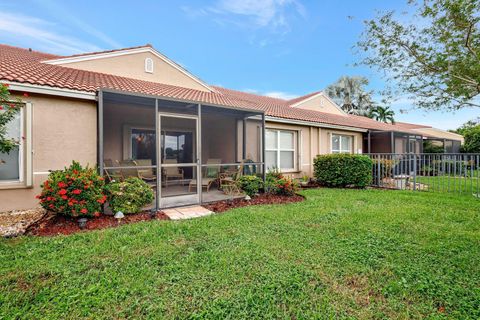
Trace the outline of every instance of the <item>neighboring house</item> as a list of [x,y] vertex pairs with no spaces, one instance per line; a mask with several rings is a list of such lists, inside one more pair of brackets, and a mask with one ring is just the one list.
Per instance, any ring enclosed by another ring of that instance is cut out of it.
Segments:
[[[381,123],[364,117],[348,115],[321,91],[290,100],[267,97],[209,85],[148,45],[138,47],[69,56],[59,56],[0,44],[0,82],[9,84],[12,93],[26,102],[18,119],[10,124],[9,133],[22,141],[20,148],[9,155],[0,155],[6,163],[0,165],[0,211],[31,208],[37,205],[35,197],[50,170],[61,169],[75,159],[83,164],[98,165],[102,173],[114,176],[120,171],[125,175],[146,175],[157,188],[157,204],[161,207],[217,200],[222,196],[208,189],[208,182],[220,172],[232,172],[242,161],[247,160],[247,171],[260,173],[275,167],[296,176],[313,173],[313,158],[319,154],[347,152],[351,153],[374,152],[412,152],[413,148],[397,149],[405,137],[415,137],[420,141],[426,137],[445,137],[432,132],[425,133],[407,125]],[[374,138],[378,134],[388,134],[390,138],[387,142]],[[201,181],[204,188],[195,188]],[[420,152],[422,147],[415,147],[415,152]],[[394,144],[387,147],[393,136]]]

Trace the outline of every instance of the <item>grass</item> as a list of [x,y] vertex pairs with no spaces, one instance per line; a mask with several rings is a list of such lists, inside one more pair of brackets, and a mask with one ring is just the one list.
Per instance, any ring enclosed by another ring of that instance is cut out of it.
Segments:
[[305,191],[306,202],[286,205],[249,207],[236,209],[221,215],[181,222],[163,221],[146,222],[100,231],[48,238],[24,237],[0,241],[0,319],[111,318],[130,318],[253,319],[284,318],[288,319],[379,318],[479,319],[480,315],[480,201],[471,197],[402,191],[320,189]]
[[416,180],[417,183],[421,183],[428,186],[428,191],[440,192],[463,193],[467,195],[478,194],[480,193],[480,179],[477,177],[469,177],[441,175],[442,176],[418,176]]

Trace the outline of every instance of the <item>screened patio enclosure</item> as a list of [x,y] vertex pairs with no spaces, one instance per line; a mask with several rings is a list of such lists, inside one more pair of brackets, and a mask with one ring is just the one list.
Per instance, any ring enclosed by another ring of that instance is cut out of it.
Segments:
[[424,147],[430,147],[431,150],[433,145],[434,148],[439,153],[460,153],[461,147],[461,141],[448,139],[429,138],[425,138],[423,143]]
[[240,195],[233,185],[236,179],[243,174],[256,174],[263,177],[264,171],[264,154],[265,118],[262,111],[203,104],[196,102],[182,101],[153,96],[136,95],[104,90],[99,92],[99,128],[98,132],[100,173],[110,180],[124,180],[130,177],[137,177],[148,183],[155,192],[155,199],[149,207],[155,209],[202,203],[227,199]]
[[364,137],[364,149],[369,153],[395,153],[399,154],[408,153],[423,153],[423,137],[420,135],[416,135],[408,133],[389,131],[378,131],[370,130]]

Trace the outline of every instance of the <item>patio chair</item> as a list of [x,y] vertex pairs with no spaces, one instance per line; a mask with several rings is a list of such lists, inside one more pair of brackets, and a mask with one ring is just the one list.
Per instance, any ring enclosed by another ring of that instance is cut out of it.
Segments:
[[[143,180],[147,182],[155,182],[157,177],[156,176],[153,171],[153,168],[149,168],[145,169],[137,169],[138,177]],[[150,159],[136,159],[134,161],[137,166],[152,166],[152,160]]]
[[[206,188],[206,191],[209,192],[210,187],[217,181],[218,181],[220,169],[220,164],[222,163],[222,159],[208,159],[206,164],[208,165],[202,169],[201,186]],[[189,184],[189,192],[192,192],[192,188],[197,188],[197,179],[192,179]]]
[[[111,182],[114,180],[118,181],[122,181],[124,179],[122,173],[120,169],[104,169],[104,171],[108,181]],[[112,168],[117,166],[116,162],[115,164],[111,159],[105,159],[104,162],[104,167],[108,168],[108,167]]]
[[220,182],[220,187],[223,191],[225,194],[232,195],[237,195],[242,193],[240,189],[237,184],[238,179],[242,176],[244,167],[244,161],[242,160],[239,165],[237,170],[235,171],[230,171],[220,174],[219,180]]
[[[178,167],[165,167],[163,168],[163,172],[165,179],[165,187],[167,187],[169,180],[181,180],[181,181],[183,185],[184,175],[184,170]],[[162,163],[167,164],[176,164],[178,163],[176,159],[167,159]]]
[[[138,178],[139,178],[145,182],[152,188],[156,188],[156,182],[157,178],[153,171],[153,168],[143,169],[138,169],[137,167],[137,172]],[[135,164],[138,166],[152,166],[152,160],[150,159],[136,159],[138,160],[134,160]]]
[[134,160],[123,160],[119,161],[119,167],[126,167],[120,169],[122,175],[124,179],[132,177],[138,177],[138,170],[136,167],[137,165]]

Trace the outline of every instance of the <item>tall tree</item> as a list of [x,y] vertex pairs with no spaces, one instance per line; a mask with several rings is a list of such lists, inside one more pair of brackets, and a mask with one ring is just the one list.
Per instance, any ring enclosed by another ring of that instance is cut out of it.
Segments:
[[376,105],[371,97],[372,91],[367,91],[366,87],[369,82],[365,77],[356,76],[354,77],[343,76],[334,83],[330,85],[325,89],[325,93],[336,102],[339,104],[344,111],[350,114],[365,116],[369,116]]
[[371,20],[365,21],[366,28],[357,46],[362,57],[360,62],[380,71],[393,86],[388,88],[392,95],[402,95],[411,99],[416,106],[431,109],[457,109],[467,106],[480,106],[477,98],[480,93],[480,32],[478,23],[480,19],[480,0],[426,0],[422,1],[408,0],[411,11],[400,16],[393,11],[385,12]]
[[381,122],[388,123],[395,123],[394,117],[395,113],[395,112],[388,107],[384,107],[378,106],[371,111],[371,117],[376,120]]

